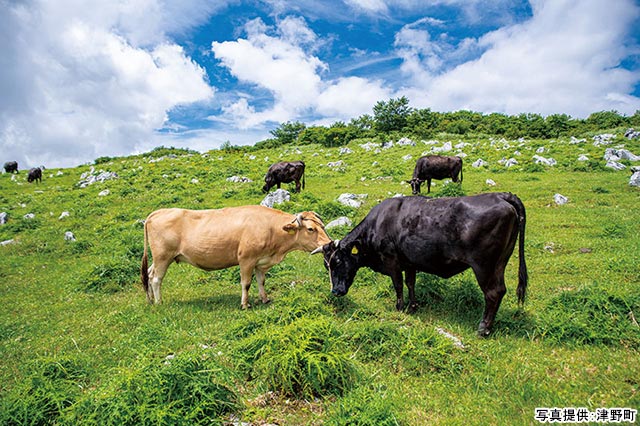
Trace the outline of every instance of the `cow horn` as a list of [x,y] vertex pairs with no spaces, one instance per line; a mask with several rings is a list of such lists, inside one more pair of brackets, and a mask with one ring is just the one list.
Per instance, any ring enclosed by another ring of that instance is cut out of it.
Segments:
[[298,222],[298,226],[301,227],[303,226],[302,221],[304,219],[302,215],[302,213],[297,213],[296,216],[295,220]]
[[311,252],[310,253],[311,255],[319,253],[323,251],[323,246],[321,246],[315,249]]

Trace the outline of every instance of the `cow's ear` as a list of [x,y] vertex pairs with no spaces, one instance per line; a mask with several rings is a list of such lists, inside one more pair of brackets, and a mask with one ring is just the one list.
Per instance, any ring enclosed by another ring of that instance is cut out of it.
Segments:
[[282,229],[288,233],[291,234],[295,234],[298,228],[297,223],[293,222],[294,223],[289,223],[284,226],[283,227]]
[[358,241],[357,241],[349,245],[347,248],[347,249],[350,254],[356,256],[359,254],[360,250],[360,245]]

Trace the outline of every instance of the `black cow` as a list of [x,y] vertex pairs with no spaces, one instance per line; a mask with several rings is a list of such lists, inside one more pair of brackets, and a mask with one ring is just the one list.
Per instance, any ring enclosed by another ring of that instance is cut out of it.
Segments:
[[327,244],[311,253],[324,252],[325,266],[329,271],[333,295],[344,296],[353,282],[358,269],[365,266],[392,278],[397,297],[396,308],[401,311],[404,307],[403,290],[403,271],[409,293],[409,311],[413,312],[417,306],[414,289],[417,270],[447,278],[472,268],[484,294],[485,306],[483,318],[479,325],[478,333],[483,337],[489,334],[502,299],[506,291],[504,273],[519,233],[519,281],[517,292],[519,303],[524,303],[528,278],[524,255],[525,207],[517,196],[510,193],[488,193],[472,196],[430,199],[422,196],[399,197],[385,200],[373,208],[365,218],[344,238]]
[[36,181],[41,182],[42,178],[42,170],[39,168],[31,168],[29,171],[27,179],[29,183]]
[[413,195],[420,194],[420,186],[425,180],[427,181],[428,193],[430,193],[431,179],[440,179],[451,178],[454,182],[458,182],[458,174],[460,174],[460,182],[462,182],[462,158],[455,156],[447,156],[429,155],[418,158],[413,174],[412,179],[407,182],[411,184]]
[[15,161],[4,162],[4,169],[6,173],[18,173],[18,163]]
[[305,184],[304,174],[305,170],[305,163],[302,161],[296,161],[292,162],[281,162],[271,165],[265,177],[265,184],[262,189],[265,193],[269,191],[270,188],[277,185],[278,190],[281,188],[281,183],[289,183],[295,181],[296,187],[295,191],[300,193],[301,186],[300,181],[302,178],[302,187],[304,190]]

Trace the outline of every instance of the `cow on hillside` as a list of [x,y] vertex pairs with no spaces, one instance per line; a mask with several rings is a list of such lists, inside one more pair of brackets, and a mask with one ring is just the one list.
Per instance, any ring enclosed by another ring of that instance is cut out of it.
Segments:
[[4,169],[6,173],[18,173],[18,163],[15,161],[4,162]]
[[416,272],[420,271],[447,278],[471,268],[484,294],[485,306],[483,318],[479,325],[478,332],[482,337],[489,334],[502,299],[506,291],[504,273],[519,234],[519,281],[517,292],[519,302],[524,303],[528,278],[524,255],[525,225],[525,208],[520,199],[511,193],[489,193],[473,196],[431,199],[419,196],[393,198],[385,200],[373,208],[365,218],[343,239],[331,242],[311,253],[324,252],[325,266],[328,270],[332,287],[332,293],[337,296],[344,296],[353,282],[358,269],[365,266],[391,277],[397,296],[396,309],[404,310],[403,285],[403,273],[409,293],[409,312],[417,308],[415,289]]
[[455,156],[449,156],[430,155],[422,157],[417,160],[412,179],[407,182],[411,184],[413,195],[420,194],[420,186],[426,180],[429,194],[432,179],[440,179],[451,178],[454,182],[458,182],[458,173],[460,176],[460,182],[462,182],[462,158]]
[[34,181],[41,182],[42,180],[42,169],[40,168],[31,168],[29,171],[27,179],[29,183],[33,182]]
[[[264,286],[265,275],[271,267],[281,262],[289,252],[296,250],[311,251],[332,241],[325,232],[323,221],[313,212],[304,212],[294,215],[263,206],[250,205],[213,210],[159,209],[147,217],[144,227],[144,252],[141,264],[141,278],[149,303],[161,303],[161,284],[167,270],[171,263],[185,262],[205,270],[217,270],[239,265],[242,290],[241,307],[249,308],[248,292],[254,272],[259,288],[259,294],[264,304],[269,302]],[[147,243],[151,250],[154,263],[148,268]]]
[[[272,187],[277,185],[278,190],[281,188],[281,183],[289,183],[295,181],[296,187],[295,191],[300,193],[301,185],[304,190],[305,184],[304,174],[305,172],[305,163],[302,161],[296,161],[292,162],[282,162],[276,163],[270,166],[265,177],[265,184],[262,189],[264,193],[267,193]],[[302,186],[300,182],[302,179]]]

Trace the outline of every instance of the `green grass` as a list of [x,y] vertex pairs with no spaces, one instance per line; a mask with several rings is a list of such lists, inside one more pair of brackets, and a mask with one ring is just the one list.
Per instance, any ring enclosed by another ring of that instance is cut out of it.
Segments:
[[[417,282],[418,311],[413,315],[395,311],[395,295],[389,278],[363,268],[346,297],[333,298],[321,257],[295,251],[268,273],[266,285],[272,304],[259,304],[255,282],[250,292],[253,309],[241,311],[238,267],[208,273],[184,264],[172,264],[163,283],[163,306],[148,305],[138,275],[143,239],[141,221],[156,208],[173,207],[204,209],[260,203],[263,176],[269,164],[282,159],[303,159],[307,165],[306,189],[278,208],[290,212],[316,210],[326,222],[345,215],[356,223],[379,201],[399,193],[410,194],[409,179],[416,160],[429,146],[395,147],[376,154],[351,143],[352,155],[317,146],[285,147],[251,152],[212,151],[206,156],[187,152],[148,163],[173,151],[123,158],[103,158],[95,168],[118,173],[119,179],[80,188],[76,184],[90,166],[46,171],[40,185],[0,175],[0,210],[9,213],[9,223],[0,227],[0,241],[15,239],[15,243],[0,248],[0,424],[199,424],[238,421],[255,424],[405,425],[534,424],[535,407],[640,408],[640,289],[638,204],[640,189],[628,186],[629,173],[604,169],[603,148],[561,140],[508,141],[467,138],[463,185],[434,181],[432,196],[470,195],[497,190],[516,193],[527,207],[526,257],[530,278],[527,301],[522,310],[516,301],[517,254],[513,255],[506,273],[508,292],[498,313],[493,335],[483,340],[475,334],[483,309],[483,296],[471,271],[446,280],[420,273]],[[360,209],[338,205],[336,198],[343,192],[369,195]],[[541,145],[547,150],[540,155],[557,159],[557,167],[543,167],[530,160]],[[615,142],[640,155],[640,141],[626,141],[619,136]],[[461,349],[436,329],[441,328],[458,337],[465,346]],[[517,158],[519,165],[506,169],[496,163],[502,158]],[[558,207],[552,199],[555,192],[569,197],[569,203]],[[254,183],[226,182],[231,175],[248,176]],[[333,239],[345,236],[349,228],[328,231]],[[479,157],[490,163],[479,170],[470,166]],[[325,165],[341,159],[345,164],[339,171]],[[64,232],[72,231],[78,241],[64,241]],[[440,135],[438,140],[459,143],[459,138]],[[588,164],[576,161],[580,153],[590,157]],[[111,195],[97,196],[105,188]],[[58,219],[63,210],[71,215]]]

